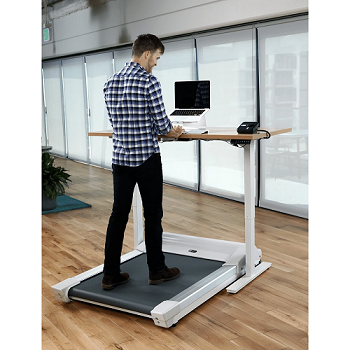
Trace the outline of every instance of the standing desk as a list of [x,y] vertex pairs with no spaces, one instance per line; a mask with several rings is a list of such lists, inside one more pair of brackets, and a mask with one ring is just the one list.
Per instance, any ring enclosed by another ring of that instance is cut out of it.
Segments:
[[[245,218],[245,243],[234,242],[163,232],[163,251],[166,257],[167,264],[173,264],[181,269],[180,277],[176,279],[157,286],[149,286],[147,282],[148,274],[145,256],[146,249],[143,237],[142,203],[137,184],[135,187],[133,201],[134,233],[134,251],[121,256],[121,264],[134,280],[111,291],[102,291],[101,282],[103,275],[103,265],[99,266],[74,277],[61,282],[52,287],[53,292],[58,300],[66,302],[76,300],[135,314],[153,319],[155,324],[167,328],[176,324],[180,319],[224,288],[230,293],[236,293],[270,267],[271,263],[261,261],[262,253],[255,245],[255,235],[254,152],[255,141],[266,137],[266,133],[262,132],[254,134],[238,134],[235,128],[227,128],[213,127],[208,129],[208,134],[183,134],[176,139],[159,136],[159,141],[221,140],[242,146],[244,150],[244,196]],[[89,136],[113,137],[113,133],[110,129],[106,131],[89,132]],[[271,137],[292,131],[291,127],[283,129],[268,129]]]

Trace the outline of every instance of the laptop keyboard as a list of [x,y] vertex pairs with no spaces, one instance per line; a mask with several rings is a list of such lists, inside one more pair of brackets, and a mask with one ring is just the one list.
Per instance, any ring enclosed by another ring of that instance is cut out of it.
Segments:
[[196,110],[190,109],[188,110],[176,110],[174,111],[169,115],[174,116],[198,116],[202,114],[206,110]]

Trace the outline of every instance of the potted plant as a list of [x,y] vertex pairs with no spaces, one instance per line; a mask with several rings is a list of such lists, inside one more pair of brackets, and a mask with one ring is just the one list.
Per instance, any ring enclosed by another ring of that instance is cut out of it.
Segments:
[[69,178],[71,175],[67,173],[67,170],[61,167],[54,166],[54,158],[50,156],[50,154],[46,152],[42,154],[42,210],[45,211],[55,209],[57,205],[57,195],[65,193],[65,186],[68,187],[68,181],[72,181]]

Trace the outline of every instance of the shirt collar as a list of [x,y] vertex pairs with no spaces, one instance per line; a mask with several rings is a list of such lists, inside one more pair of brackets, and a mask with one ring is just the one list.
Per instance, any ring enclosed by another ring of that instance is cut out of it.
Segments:
[[137,62],[130,62],[132,61],[128,62],[125,64],[125,66],[134,67],[136,68],[137,66],[138,68],[144,70],[147,74],[146,70],[142,67],[142,65]]

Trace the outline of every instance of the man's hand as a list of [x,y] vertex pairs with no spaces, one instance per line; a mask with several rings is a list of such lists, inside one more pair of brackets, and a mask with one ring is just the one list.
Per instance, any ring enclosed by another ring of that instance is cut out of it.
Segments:
[[183,127],[181,125],[177,125],[175,126],[174,126],[172,130],[167,134],[165,135],[166,137],[177,138],[181,135],[184,131]]

